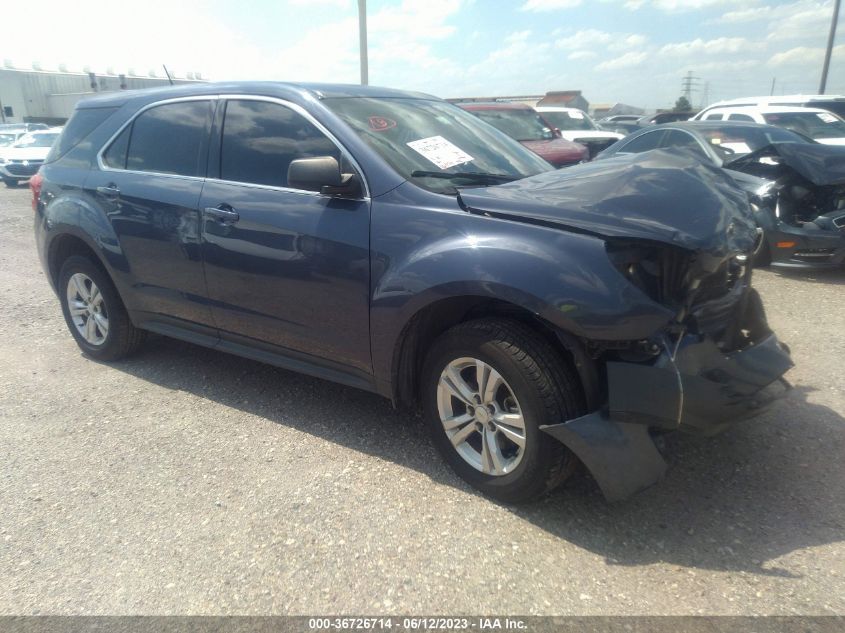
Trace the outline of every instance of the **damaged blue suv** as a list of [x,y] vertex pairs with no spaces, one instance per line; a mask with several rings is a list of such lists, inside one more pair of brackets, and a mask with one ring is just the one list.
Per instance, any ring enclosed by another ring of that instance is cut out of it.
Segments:
[[398,405],[422,408],[435,444],[458,475],[485,493],[510,503],[535,497],[565,480],[580,459],[610,499],[622,498],[656,481],[666,467],[651,438],[655,431],[678,430],[710,434],[759,411],[788,387],[782,376],[792,366],[788,351],[769,329],[747,257],[755,247],[756,229],[746,196],[721,170],[690,155],[659,151],[607,160],[560,171],[468,112],[428,95],[356,86],[229,83],[111,94],[81,101],[42,169],[35,224],[39,254],[74,340],[92,358],[113,362],[136,350],[150,331],[382,394]]

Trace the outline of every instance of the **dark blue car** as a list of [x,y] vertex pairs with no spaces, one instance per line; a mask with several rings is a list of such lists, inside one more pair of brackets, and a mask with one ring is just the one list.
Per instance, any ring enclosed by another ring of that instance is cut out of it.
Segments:
[[109,94],[81,102],[44,166],[35,222],[39,256],[58,296],[71,334],[84,352],[95,359],[114,361],[136,350],[150,331],[376,392],[400,405],[423,408],[435,443],[459,475],[486,493],[508,502],[531,498],[562,482],[582,460],[610,499],[623,497],[655,481],[666,467],[650,438],[653,430],[712,432],[755,413],[784,390],[790,355],[769,329],[747,265],[756,234],[747,198],[720,169],[688,157],[659,152],[584,165],[561,172],[468,112],[428,95],[353,86],[235,83]]

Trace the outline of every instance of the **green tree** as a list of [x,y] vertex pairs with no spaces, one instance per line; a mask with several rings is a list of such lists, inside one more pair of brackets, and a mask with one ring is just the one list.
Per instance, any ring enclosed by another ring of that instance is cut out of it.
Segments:
[[676,111],[685,112],[692,110],[692,106],[688,99],[684,96],[681,96],[676,100],[674,108]]

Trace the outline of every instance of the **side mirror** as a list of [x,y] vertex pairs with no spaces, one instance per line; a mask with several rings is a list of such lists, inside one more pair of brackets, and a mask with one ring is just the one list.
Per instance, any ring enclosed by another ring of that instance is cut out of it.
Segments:
[[552,128],[553,137],[556,138],[562,138],[562,133],[560,129],[556,127]]
[[304,158],[291,161],[288,168],[287,179],[289,187],[311,191],[318,191],[324,195],[356,197],[361,195],[361,186],[358,176],[353,173],[342,173],[338,161],[333,157],[327,156]]

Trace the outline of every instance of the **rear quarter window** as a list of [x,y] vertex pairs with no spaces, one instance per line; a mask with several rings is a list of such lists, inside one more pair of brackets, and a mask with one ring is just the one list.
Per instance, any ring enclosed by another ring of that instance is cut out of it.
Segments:
[[65,154],[78,144],[112,115],[118,108],[113,107],[109,108],[85,108],[76,110],[65,126],[57,142],[53,144],[45,162],[53,162]]

